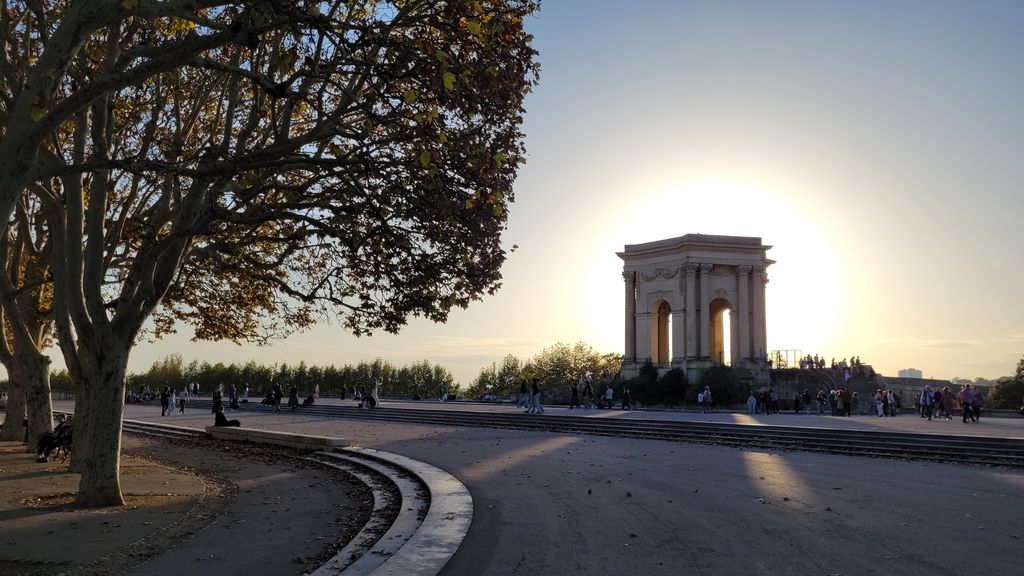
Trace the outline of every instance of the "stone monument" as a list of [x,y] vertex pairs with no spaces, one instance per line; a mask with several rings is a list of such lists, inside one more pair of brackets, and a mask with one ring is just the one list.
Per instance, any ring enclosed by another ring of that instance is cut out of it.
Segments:
[[[625,284],[625,348],[622,377],[635,377],[645,362],[650,361],[662,372],[675,368],[683,369],[691,382],[698,382],[704,371],[717,364],[727,364],[745,371],[751,380],[759,384],[767,382],[769,375],[766,353],[765,288],[767,281],[766,268],[774,262],[766,257],[767,247],[756,237],[687,234],[681,237],[627,246],[617,254],[624,262],[623,273]],[[728,344],[725,325],[728,312]]]

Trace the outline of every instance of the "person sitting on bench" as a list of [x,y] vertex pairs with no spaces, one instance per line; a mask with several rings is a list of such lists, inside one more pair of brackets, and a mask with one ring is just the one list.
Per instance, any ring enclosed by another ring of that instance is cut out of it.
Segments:
[[314,404],[315,400],[313,396],[308,396],[310,397],[305,398],[303,402],[302,401],[302,406],[310,406]]
[[227,420],[223,412],[223,406],[218,406],[215,415],[215,426],[222,427],[240,427],[240,421],[236,419],[231,420]]
[[37,442],[37,462],[47,462],[49,454],[55,449],[62,445],[70,446],[71,435],[73,430],[73,423],[72,418],[61,413],[58,417],[58,423],[53,432],[48,432],[41,435]]

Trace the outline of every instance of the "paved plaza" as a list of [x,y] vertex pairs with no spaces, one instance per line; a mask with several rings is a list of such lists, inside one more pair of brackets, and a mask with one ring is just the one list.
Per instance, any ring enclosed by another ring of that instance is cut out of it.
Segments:
[[[443,427],[264,412],[249,409],[233,413],[247,427],[350,438],[354,444],[408,456],[442,468],[460,479],[471,491],[476,511],[467,538],[442,575],[572,574],[855,575],[884,574],[931,575],[963,573],[966,549],[977,573],[1024,574],[1020,561],[1024,548],[1024,470],[1006,469],[794,452],[779,452],[644,440],[466,427]],[[651,418],[937,432],[1024,438],[1024,418],[989,418],[976,425],[942,421],[929,422],[910,414],[895,418],[862,417],[840,418],[790,414],[756,417],[726,413],[590,411],[594,418]],[[209,413],[191,410],[188,415],[161,418],[154,406],[128,406],[126,417],[200,428],[213,421]],[[514,406],[426,402],[392,403],[391,407],[514,412]],[[568,413],[564,408],[548,407],[549,414]]]

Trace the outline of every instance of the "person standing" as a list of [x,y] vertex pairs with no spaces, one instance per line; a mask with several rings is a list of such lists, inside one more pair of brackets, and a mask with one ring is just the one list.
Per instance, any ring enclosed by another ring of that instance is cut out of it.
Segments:
[[373,402],[373,407],[379,406],[381,404],[381,400],[379,394],[379,390],[380,382],[379,380],[375,380],[372,388],[371,395]]
[[273,397],[274,401],[275,411],[276,413],[280,413],[280,407],[281,401],[283,397],[283,392],[279,384],[275,383],[272,390]]
[[167,414],[169,395],[169,387],[164,387],[160,394],[161,416],[166,416]]
[[710,413],[712,411],[713,401],[712,393],[709,386],[705,386],[703,392],[703,409],[702,411]]
[[184,415],[185,413],[185,407],[187,402],[188,396],[188,387],[183,388],[179,394],[178,403],[179,401],[179,414]]
[[299,403],[297,387],[293,385],[290,388],[288,405],[291,410],[295,410],[299,405]]
[[222,408],[223,392],[223,383],[217,385],[213,392],[212,399],[213,404],[212,407],[212,411],[215,415],[218,408]]
[[752,389],[747,399],[748,415],[752,416],[756,414],[757,404],[757,398],[754,391]]
[[612,409],[613,405],[613,401],[614,393],[611,384],[609,384],[604,395],[603,401],[604,408],[608,409]]
[[824,406],[826,402],[826,397],[824,391],[820,388],[816,396],[817,412],[817,416],[823,416],[824,410]]
[[576,383],[571,383],[569,409],[573,409],[574,407],[579,408],[581,407],[580,404],[578,384]]

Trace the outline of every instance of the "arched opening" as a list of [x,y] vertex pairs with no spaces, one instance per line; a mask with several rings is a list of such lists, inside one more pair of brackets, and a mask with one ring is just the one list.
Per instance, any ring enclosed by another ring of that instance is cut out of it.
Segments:
[[663,300],[659,300],[652,307],[653,321],[651,327],[651,340],[652,362],[658,366],[666,366],[670,364],[672,356],[671,335],[671,305]]
[[731,305],[727,300],[719,298],[714,300],[710,303],[710,328],[709,341],[711,345],[711,359],[715,362],[725,365],[731,364],[732,356],[732,337],[731,314]]

